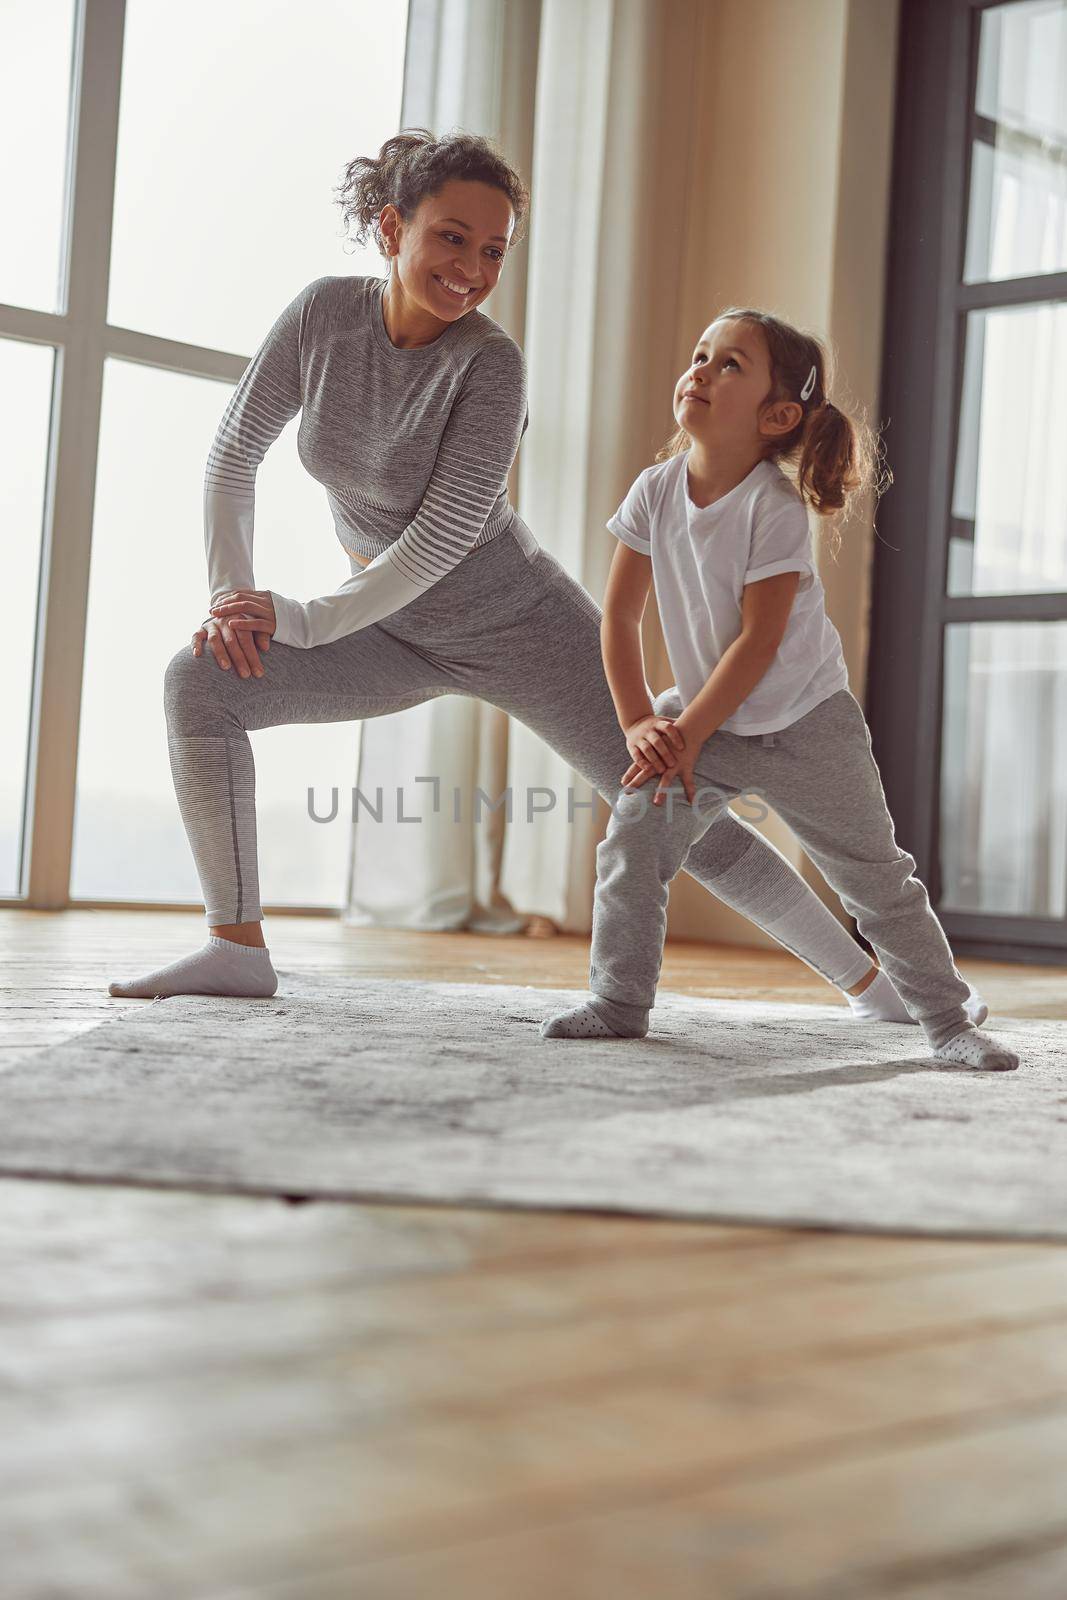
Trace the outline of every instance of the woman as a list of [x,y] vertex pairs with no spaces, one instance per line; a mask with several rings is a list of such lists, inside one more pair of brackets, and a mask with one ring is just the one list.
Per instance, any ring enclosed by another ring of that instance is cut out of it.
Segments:
[[[386,142],[376,158],[358,158],[348,167],[341,202],[390,263],[389,279],[326,276],[308,285],[282,313],[245,370],[220,424],[205,474],[205,524],[212,614],[166,669],[164,697],[173,780],[204,894],[209,937],[199,950],[143,978],[110,984],[111,995],[273,995],[278,983],[263,936],[257,865],[253,759],[247,730],[283,724],[351,720],[392,713],[442,694],[470,694],[495,704],[533,729],[612,805],[631,757],[643,756],[661,772],[671,765],[672,721],[657,715],[620,730],[600,655],[600,608],[536,539],[507,500],[507,476],[527,422],[525,361],[518,345],[478,307],[493,289],[524,224],[530,197],[521,180],[486,139],[409,129]],[[774,847],[728,812],[689,852],[684,870],[845,991],[859,1016],[910,1021],[891,984]],[[267,447],[300,409],[298,447],[303,464],[325,485],[339,540],[351,559],[352,574],[334,593],[303,603],[252,586],[254,475]]]

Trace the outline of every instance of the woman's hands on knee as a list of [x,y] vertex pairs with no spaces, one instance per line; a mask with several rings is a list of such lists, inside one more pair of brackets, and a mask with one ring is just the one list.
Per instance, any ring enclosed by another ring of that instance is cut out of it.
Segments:
[[256,648],[267,653],[277,623],[273,603],[269,591],[243,589],[226,592],[211,606],[211,614],[194,634],[192,640],[193,655],[203,654],[205,642],[221,669],[229,669],[232,665],[241,677],[262,676],[264,669]]

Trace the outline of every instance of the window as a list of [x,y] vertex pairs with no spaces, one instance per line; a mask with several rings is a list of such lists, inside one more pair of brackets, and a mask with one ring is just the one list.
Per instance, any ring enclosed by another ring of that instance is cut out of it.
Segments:
[[956,952],[1062,960],[1067,943],[1067,463],[1061,443],[1067,435],[1067,0],[954,0],[936,7],[905,0],[902,15],[891,269],[885,343],[886,448],[897,480],[880,513],[869,674],[872,735],[901,843],[914,854]]
[[[19,159],[0,166],[0,196],[6,221],[0,248],[0,421],[8,448],[0,502],[8,558],[0,732],[10,756],[0,777],[0,899],[44,907],[76,902],[202,903],[170,776],[162,701],[163,670],[208,610],[202,501],[207,454],[233,385],[279,310],[313,277],[382,272],[376,249],[346,244],[335,192],[348,160],[379,145],[400,123],[408,6],[367,0],[313,0],[305,7],[262,7],[257,0],[186,0],[177,8],[142,0],[9,0],[0,14],[0,134]],[[337,906],[344,902],[348,837],[343,822],[316,824],[308,815],[307,790],[345,792],[356,776],[358,722],[260,730],[254,734],[262,890],[270,905]],[[333,589],[349,572],[320,486],[306,475],[295,452],[296,417],[267,454],[257,480],[256,583],[302,598]]]

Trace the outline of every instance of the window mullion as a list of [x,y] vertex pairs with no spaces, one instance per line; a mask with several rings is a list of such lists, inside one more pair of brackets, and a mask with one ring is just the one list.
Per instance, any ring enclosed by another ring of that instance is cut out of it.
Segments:
[[[102,383],[125,10],[124,0],[81,0],[75,19],[67,177],[67,215],[61,271],[62,299],[66,301],[65,338],[57,353],[48,454],[25,810],[25,836],[29,857],[27,904],[52,909],[68,904],[93,508]],[[131,638],[131,672],[136,672],[136,640]]]

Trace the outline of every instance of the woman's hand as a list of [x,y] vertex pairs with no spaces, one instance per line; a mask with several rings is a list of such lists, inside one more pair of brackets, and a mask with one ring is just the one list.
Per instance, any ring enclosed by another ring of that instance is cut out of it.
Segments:
[[192,646],[194,655],[200,655],[206,642],[220,667],[226,669],[233,665],[241,677],[263,676],[263,667],[257,652],[257,647],[265,653],[269,650],[270,638],[278,626],[270,591],[240,589],[224,593],[211,608],[211,615],[194,634]]

